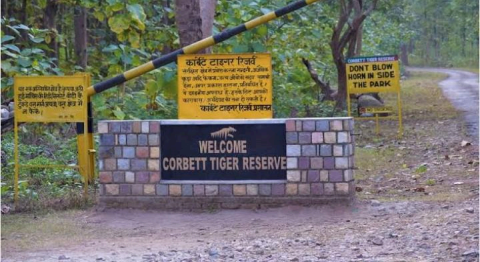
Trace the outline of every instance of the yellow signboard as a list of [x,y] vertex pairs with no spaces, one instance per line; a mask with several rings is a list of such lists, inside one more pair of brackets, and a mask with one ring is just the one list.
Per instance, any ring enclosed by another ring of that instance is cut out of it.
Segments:
[[88,75],[80,74],[82,75],[64,76],[16,76],[14,80],[15,118],[16,122],[84,122],[87,118],[87,99],[86,90],[90,81]]
[[[18,185],[20,167],[29,168],[34,168],[38,167],[45,168],[56,168],[60,167],[69,168],[78,168],[84,179],[84,183],[85,197],[87,193],[89,177],[93,177],[93,160],[89,148],[93,148],[93,141],[89,133],[89,139],[85,139],[84,135],[88,133],[88,97],[86,91],[90,84],[90,75],[86,74],[79,74],[71,76],[15,76],[14,81],[14,99],[15,103],[14,132],[14,159],[15,163],[14,192],[15,203],[17,203],[19,194]],[[19,165],[18,136],[18,122],[83,122],[83,136],[78,139],[83,141],[79,144],[79,166],[47,165]]]
[[[376,93],[387,92],[397,93],[397,113],[399,125],[399,136],[403,134],[400,86],[400,75],[399,64],[397,55],[388,55],[386,56],[360,57],[348,58],[346,62],[347,90],[347,99],[348,115],[351,116],[351,99],[350,94]],[[395,112],[392,106],[382,106],[372,107],[360,107],[358,112],[361,117],[356,117],[355,120],[366,120],[375,119],[376,123],[376,132],[379,133],[379,118],[397,118],[389,115]]]
[[350,93],[367,93],[390,92],[397,92],[400,88],[399,79],[400,81],[400,73],[397,55],[393,56],[360,57],[351,58],[347,59],[346,67],[347,77],[347,87]]
[[261,118],[272,118],[272,79],[271,58],[270,54],[199,54],[178,56],[178,119],[238,119]]

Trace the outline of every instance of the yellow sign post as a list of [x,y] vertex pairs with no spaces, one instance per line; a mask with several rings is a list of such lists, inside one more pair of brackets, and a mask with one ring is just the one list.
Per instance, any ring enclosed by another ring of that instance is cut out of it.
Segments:
[[373,117],[355,117],[356,120],[366,120],[375,119],[376,123],[376,130],[378,135],[379,129],[379,118],[388,119],[398,119],[399,125],[399,136],[403,135],[401,102],[400,87],[400,73],[398,59],[398,55],[390,55],[386,56],[360,57],[348,58],[346,62],[347,90],[347,99],[348,115],[351,116],[351,103],[350,94],[381,93],[397,93],[397,116],[388,116],[395,111],[392,106],[359,107],[359,113],[373,114]]
[[91,169],[91,161],[80,161],[83,158],[88,159],[82,154],[88,154],[89,143],[88,139],[84,139],[84,149],[79,148],[79,165],[77,166],[64,166],[60,165],[42,166],[29,166],[19,165],[18,138],[18,123],[23,122],[82,122],[85,135],[88,129],[87,105],[88,99],[86,91],[90,83],[90,76],[87,74],[79,74],[72,76],[16,76],[14,80],[14,98],[15,104],[14,131],[15,179],[14,177],[15,203],[18,199],[18,189],[19,167],[29,168],[40,167],[45,168],[52,167],[79,168],[81,173],[84,177],[85,195],[86,197],[88,182],[88,173]]
[[197,55],[184,55],[178,56],[178,119],[229,119],[272,118],[272,79],[271,58],[270,54],[256,54],[219,54]]

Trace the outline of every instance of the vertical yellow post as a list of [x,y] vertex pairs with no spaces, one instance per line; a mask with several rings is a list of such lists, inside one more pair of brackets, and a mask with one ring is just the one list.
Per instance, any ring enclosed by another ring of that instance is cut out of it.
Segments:
[[15,206],[16,206],[18,202],[19,192],[18,186],[19,178],[19,161],[18,142],[18,126],[17,119],[15,116],[14,123],[14,161],[15,166],[14,183],[14,200]]
[[84,166],[85,167],[83,167],[85,171],[84,174],[84,196],[85,200],[87,200],[88,192],[89,173],[90,169],[89,164],[88,146],[88,139],[86,135],[88,131],[88,118],[85,122],[84,120],[84,150],[87,152],[82,152],[82,154],[86,154],[87,158],[87,161],[85,161]]
[[350,101],[351,103],[350,99],[350,95],[349,90],[347,85],[347,110],[349,118],[351,115],[351,108]]
[[[89,182],[93,182],[95,178],[95,154],[96,152],[94,148],[93,135],[93,133],[88,133],[87,136],[88,144],[89,168],[88,172]],[[93,127],[88,127],[91,128]]]
[[[83,112],[85,113],[84,122],[84,152],[81,153],[84,154],[86,160],[84,164],[85,171],[84,180],[84,196],[85,200],[87,200],[88,194],[88,184],[90,180],[91,175],[93,179],[93,175],[89,173],[91,173],[90,165],[89,138],[89,132],[88,134],[89,126],[89,98],[85,99],[87,103],[85,107],[87,109]],[[88,74],[84,74],[84,75],[86,86],[90,86],[90,78]]]
[[399,132],[398,136],[401,137],[403,136],[403,131],[402,114],[402,107],[401,98],[400,89],[398,89],[397,94],[397,105],[398,109],[399,125]]
[[[87,154],[88,156],[89,165],[88,174],[89,182],[93,183],[95,176],[95,154],[93,138],[93,114],[93,110],[91,102],[91,97],[87,95],[87,120],[89,124],[88,130],[92,129],[91,130],[92,132],[84,133],[85,137],[88,141],[88,148],[85,149],[89,151],[88,152]],[[87,86],[91,86],[91,78],[90,74],[86,74],[87,82]]]

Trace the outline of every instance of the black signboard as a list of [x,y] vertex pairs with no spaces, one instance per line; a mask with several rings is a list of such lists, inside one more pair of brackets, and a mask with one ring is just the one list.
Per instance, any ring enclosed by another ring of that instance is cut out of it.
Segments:
[[273,180],[286,179],[286,151],[285,124],[236,124],[206,125],[161,125],[161,157],[160,162],[162,170],[162,180]]

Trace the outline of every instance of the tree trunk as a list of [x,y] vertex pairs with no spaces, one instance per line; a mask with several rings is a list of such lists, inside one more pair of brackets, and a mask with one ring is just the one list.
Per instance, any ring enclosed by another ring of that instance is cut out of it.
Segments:
[[[363,28],[363,23],[362,25],[361,23],[356,31],[356,37],[351,39],[355,39],[355,46],[353,56],[359,56],[361,53],[362,48]],[[363,5],[362,1],[359,1],[359,4],[354,9],[354,13],[355,17],[360,17],[363,9]]]
[[357,51],[361,51],[358,47],[358,33],[362,24],[365,19],[376,7],[377,0],[372,0],[371,5],[367,8],[365,8],[365,4],[363,0],[340,0],[339,3],[340,7],[339,18],[335,27],[334,28],[330,44],[332,55],[337,71],[338,90],[336,96],[337,104],[337,108],[344,108],[346,104],[346,91],[347,87],[345,61],[344,53],[346,48],[346,56],[350,57],[355,55]]
[[[174,22],[173,20],[168,17],[167,8],[170,8],[171,4],[171,0],[167,0],[162,2],[163,10],[164,14],[162,18],[162,20],[163,24],[169,26],[173,24]],[[166,54],[171,52],[173,49],[172,47],[167,44],[165,44],[162,49],[162,54]]]
[[48,52],[47,51],[47,55],[52,58],[57,58],[56,64],[58,65],[58,48],[56,38],[57,34],[56,25],[56,15],[58,8],[58,6],[56,0],[47,0],[47,2],[44,15],[44,22],[45,28],[49,29],[50,30],[49,34],[51,38],[50,43],[48,43],[49,47],[52,50]]
[[345,108],[346,102],[346,89],[347,85],[346,72],[346,67],[345,60],[343,56],[339,59],[335,59],[335,63],[337,71],[337,75],[338,89],[336,96],[337,106],[335,107],[340,108]]
[[7,15],[8,13],[8,5],[7,1],[1,1],[1,17],[3,17]]
[[319,101],[328,100],[333,100],[334,96],[334,92],[331,88],[328,82],[326,83],[321,80],[318,74],[311,64],[307,59],[303,58],[302,57],[302,61],[307,68],[309,72],[311,77],[314,81],[319,87],[320,89],[320,93],[324,95],[323,99],[320,100],[320,94],[319,97]]
[[[180,45],[183,47],[191,44],[201,39],[203,35],[202,32],[202,19],[200,15],[200,6],[199,1],[195,0],[176,0],[175,3],[176,14],[175,18],[179,34],[180,41]],[[202,49],[199,53],[206,53]]]
[[[22,24],[26,25],[27,23],[27,8],[28,2],[27,0],[23,0],[22,5],[21,17],[20,20]],[[24,30],[21,30],[21,35],[25,42],[26,41],[28,40],[28,31]]]
[[74,44],[76,60],[76,65],[81,66],[85,70],[87,66],[87,61],[88,57],[87,52],[87,13],[84,7],[77,6],[74,10],[74,22],[75,40],[75,44]]
[[[213,32],[213,25],[217,0],[204,0],[200,1],[200,10],[201,14],[200,14],[202,21],[202,38],[206,38],[211,36]],[[206,54],[207,53],[211,53],[211,47],[209,47],[205,49]]]
[[403,43],[401,45],[401,50],[400,59],[403,65],[405,66],[409,66],[408,55],[408,51],[407,44]]
[[[209,36],[212,34],[213,22],[215,12],[216,0],[204,0],[200,1],[196,0],[175,0],[175,8],[176,14],[175,18],[179,34],[180,42],[181,46],[184,47]],[[197,53],[205,53],[208,51],[204,49]]]
[[357,32],[356,42],[355,55],[356,56],[362,55],[361,54],[362,49],[363,29],[363,23],[359,28]]

